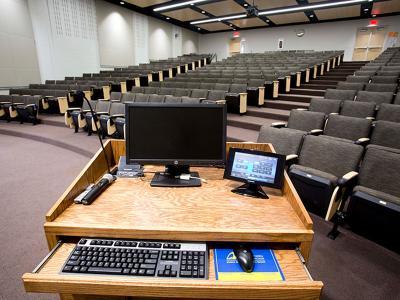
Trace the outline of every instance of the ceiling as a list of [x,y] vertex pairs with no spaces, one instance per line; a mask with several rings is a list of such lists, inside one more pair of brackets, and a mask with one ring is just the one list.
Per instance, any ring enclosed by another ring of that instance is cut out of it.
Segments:
[[[190,1],[182,0],[117,0],[105,0],[109,2],[123,6],[129,9],[164,20],[171,23],[203,34],[224,31],[245,30],[254,28],[284,26],[298,24],[304,24],[377,17],[395,15],[400,14],[400,0],[246,0],[194,0]],[[254,4],[260,12],[259,16],[246,16],[246,8]],[[173,6],[168,8],[164,6]]]

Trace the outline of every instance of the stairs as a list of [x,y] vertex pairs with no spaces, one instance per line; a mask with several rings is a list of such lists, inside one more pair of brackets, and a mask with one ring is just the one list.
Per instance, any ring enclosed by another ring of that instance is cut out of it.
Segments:
[[336,88],[337,82],[345,80],[347,76],[352,74],[365,64],[365,62],[344,62],[338,67],[329,71],[323,75],[311,80],[308,84],[303,84],[299,87],[291,88],[290,93],[284,94],[279,94],[277,99],[271,100],[266,100],[263,107],[256,107],[248,106],[246,115],[241,116],[236,114],[228,114],[227,127],[227,131],[228,141],[247,141],[256,142],[260,128],[264,125],[270,125],[275,122],[287,121],[291,110],[298,108],[308,108],[311,98],[316,97],[323,97],[327,88]]

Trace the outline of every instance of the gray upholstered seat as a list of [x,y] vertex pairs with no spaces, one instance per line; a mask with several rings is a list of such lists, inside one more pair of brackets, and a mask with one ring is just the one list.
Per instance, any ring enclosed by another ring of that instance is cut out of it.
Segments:
[[122,93],[120,92],[111,92],[110,95],[110,99],[108,100],[113,100],[120,101],[122,96]]
[[121,97],[121,101],[122,103],[134,101],[135,95],[134,93],[123,93]]
[[158,94],[159,88],[155,87],[143,87],[143,90],[144,94]]
[[390,104],[382,103],[377,113],[376,119],[379,120],[383,120],[393,122],[400,122],[400,105],[394,104]]
[[324,130],[324,135],[331,137],[336,138],[353,141],[356,141],[362,138],[368,138],[371,129],[372,121],[368,119],[350,117],[346,116],[338,115],[330,115]]
[[166,95],[165,98],[165,103],[182,103],[182,101],[181,97],[178,97],[170,95]]
[[347,210],[347,220],[353,230],[364,235],[371,239],[382,244],[388,248],[398,252],[400,249],[400,245],[397,238],[400,233],[400,186],[398,180],[398,171],[400,168],[400,150],[391,148],[384,148],[369,144],[360,169],[358,184],[354,189]]
[[195,98],[207,98],[208,90],[202,89],[192,89],[191,92],[190,97]]
[[364,118],[369,118],[374,117],[375,111],[375,103],[370,102],[350,101],[344,101],[342,104],[342,109],[341,107],[340,115],[351,117]]
[[400,92],[398,93],[397,94],[395,98],[393,103],[397,105],[400,105]]
[[260,130],[257,141],[259,143],[271,143],[277,153],[285,155],[298,154],[303,137],[307,132],[293,129],[281,128],[280,129],[272,127],[268,125],[263,125]]
[[135,102],[148,102],[149,96],[149,94],[143,94],[137,93],[139,94],[135,94],[134,101]]
[[380,146],[393,148],[400,149],[400,123],[391,122],[387,121],[377,121],[373,130],[371,138],[371,144]]
[[327,89],[324,95],[324,98],[327,99],[346,100],[353,100],[356,95],[357,91],[355,90],[347,90],[331,89]]
[[190,95],[190,91],[189,89],[181,88],[176,88],[174,92],[174,96],[180,97],[184,96],[188,96]]
[[215,83],[211,83],[203,82],[200,85],[200,89],[202,89],[211,90],[215,88]]
[[201,103],[202,98],[197,98],[185,96],[183,96],[182,98],[181,96],[182,102],[182,103],[191,104],[196,104]]
[[341,104],[341,101],[329,99],[313,98],[312,97],[310,103],[309,107],[309,111],[318,112],[320,112],[326,114],[326,115],[332,113],[339,113]]
[[234,83],[230,85],[229,89],[229,93],[245,93],[247,89],[247,84],[238,84]]
[[[200,83],[198,82],[187,82],[186,84],[186,88],[191,89],[200,89]],[[196,81],[198,80],[197,78]]]
[[389,92],[382,92],[362,91],[358,91],[356,101],[367,102],[372,102],[374,103],[378,106],[382,104],[383,103],[391,103],[393,97],[393,93]]
[[174,95],[175,89],[176,88],[166,87],[161,87],[158,92],[158,94],[163,95]]
[[337,188],[338,180],[348,173],[357,170],[363,151],[363,147],[355,144],[333,139],[327,138],[323,136],[315,136],[309,135],[305,137],[303,145],[300,152],[298,163],[290,167],[289,171],[289,175],[303,203],[308,210],[329,220],[334,214],[337,208],[339,202],[335,201],[336,195],[335,191]]
[[165,99],[165,95],[151,94],[150,96],[149,94],[148,102],[159,103],[163,103]]
[[217,101],[218,100],[225,100],[226,91],[224,90],[210,90],[207,95],[207,100]]
[[371,83],[388,83],[386,84],[397,83],[398,81],[398,76],[373,76],[371,79]]
[[350,75],[346,77],[346,82],[353,83],[368,83],[370,79],[370,76],[358,76]]
[[342,90],[363,90],[365,85],[364,83],[356,82],[339,82],[337,85],[337,89]]
[[231,84],[228,84],[216,83],[214,89],[217,90],[224,91],[228,92],[230,85]]
[[365,90],[367,91],[386,92],[390,92],[395,93],[395,92],[397,88],[397,84],[393,83],[394,84],[378,83],[370,83],[366,85]]
[[324,125],[325,119],[325,113],[306,111],[296,110],[292,110],[288,119],[287,128],[299,130],[306,132],[316,129],[322,129]]
[[149,86],[152,87],[160,87],[161,85],[164,86],[166,85],[164,84],[168,82],[151,81],[150,83],[149,81]]

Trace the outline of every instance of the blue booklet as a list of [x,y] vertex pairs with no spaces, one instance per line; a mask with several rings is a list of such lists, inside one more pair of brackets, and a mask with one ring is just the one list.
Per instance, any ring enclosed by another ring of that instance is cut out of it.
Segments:
[[274,253],[273,250],[266,248],[257,248],[252,250],[255,261],[253,272],[249,273],[244,272],[237,261],[232,249],[214,249],[214,259],[216,278],[217,280],[226,281],[284,281],[285,279]]

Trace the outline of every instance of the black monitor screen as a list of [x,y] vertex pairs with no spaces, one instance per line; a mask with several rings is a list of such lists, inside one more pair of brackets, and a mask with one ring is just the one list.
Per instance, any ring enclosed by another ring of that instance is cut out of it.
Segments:
[[225,105],[213,104],[139,104],[127,104],[126,134],[127,160],[131,163],[177,164],[198,165],[211,164],[223,164],[225,160],[226,124],[226,110]]

